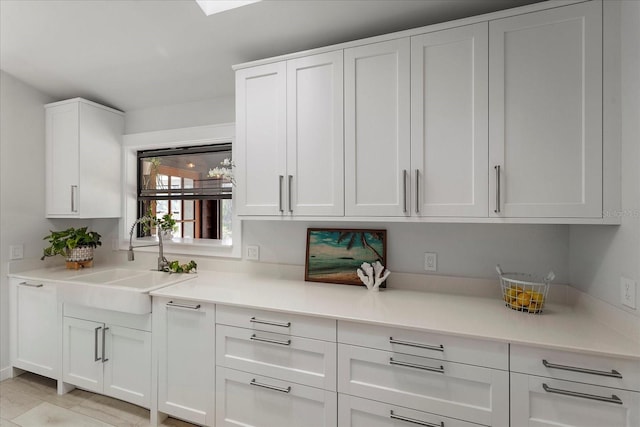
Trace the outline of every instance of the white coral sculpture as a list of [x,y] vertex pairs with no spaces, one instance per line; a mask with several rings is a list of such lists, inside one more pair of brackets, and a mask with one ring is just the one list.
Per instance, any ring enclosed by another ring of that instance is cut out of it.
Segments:
[[383,266],[378,260],[372,265],[366,262],[363,262],[360,268],[357,269],[358,276],[363,283],[369,290],[378,291],[381,284],[387,279],[391,272]]

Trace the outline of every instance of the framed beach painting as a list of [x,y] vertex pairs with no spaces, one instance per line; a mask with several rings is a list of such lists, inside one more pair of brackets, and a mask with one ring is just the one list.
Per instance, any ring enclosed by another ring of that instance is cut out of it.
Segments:
[[364,262],[372,263],[379,261],[386,266],[386,230],[310,228],[307,231],[307,237],[305,271],[305,281],[358,285],[363,285],[357,274],[357,269]]

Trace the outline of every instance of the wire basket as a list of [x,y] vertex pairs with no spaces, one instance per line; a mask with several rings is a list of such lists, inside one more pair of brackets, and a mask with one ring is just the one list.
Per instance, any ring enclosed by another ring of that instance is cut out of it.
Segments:
[[549,272],[546,277],[541,278],[531,274],[521,273],[504,273],[499,265],[495,265],[500,278],[502,296],[506,306],[514,310],[536,314],[541,313],[548,294],[549,284],[555,277],[553,271]]

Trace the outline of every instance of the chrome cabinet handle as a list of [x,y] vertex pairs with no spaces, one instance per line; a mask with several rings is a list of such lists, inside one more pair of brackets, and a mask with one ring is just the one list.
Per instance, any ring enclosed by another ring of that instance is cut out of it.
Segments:
[[285,387],[287,388],[281,387],[279,387],[266,384],[257,382],[255,379],[251,379],[250,385],[264,388],[276,391],[285,393],[289,393],[291,390],[291,386]]
[[43,284],[32,284],[25,281],[26,282],[20,282],[19,285],[22,286],[32,287],[36,288],[40,288],[44,286]]
[[392,365],[396,365],[400,366],[413,368],[418,369],[434,372],[444,374],[444,368],[442,365],[438,368],[439,367],[433,367],[417,364],[406,362],[397,361],[390,357],[389,362]]
[[292,199],[292,185],[293,175],[288,175],[288,200],[289,212],[292,213],[293,213]]
[[166,305],[167,307],[171,307],[187,309],[194,310],[199,310],[201,306],[200,304],[192,305],[176,303],[172,302],[174,301],[169,301]]
[[[103,358],[98,357],[98,336],[99,332],[102,328],[101,325],[100,327],[96,327],[94,331],[94,361],[99,361]],[[103,345],[104,347],[104,342]]]
[[403,170],[403,213],[407,213],[407,170]]
[[282,199],[282,189],[284,177],[283,175],[279,175],[279,210],[282,214],[284,211]]
[[420,209],[419,188],[419,169],[417,169],[415,170],[416,178],[416,194],[415,192],[416,200],[416,204],[415,213],[418,214],[420,213]]
[[392,337],[389,337],[389,343],[392,344],[402,345],[407,346],[414,347],[431,350],[444,352],[444,348],[443,345],[437,345],[439,346],[406,341],[396,340]]
[[75,205],[76,191],[78,187],[77,185],[71,185],[71,211],[73,212],[77,212],[76,206]]
[[574,367],[573,366],[561,365],[550,363],[544,358],[541,363],[547,368],[563,370],[581,373],[603,376],[623,379],[622,375],[617,371],[612,369],[610,372],[606,371],[594,370],[586,368]]
[[268,325],[281,327],[288,328],[291,326],[291,322],[278,322],[267,320],[263,320],[252,317],[250,320],[251,323],[263,324]]
[[500,194],[501,190],[500,181],[500,174],[501,166],[497,164],[494,168],[496,172],[496,206],[494,210],[495,213],[500,213],[501,211],[501,205]]
[[288,346],[291,344],[291,340],[276,340],[258,337],[255,333],[250,338],[251,340],[256,341],[270,343],[286,346]]
[[412,418],[396,415],[392,409],[389,416],[392,419],[398,420],[419,425],[429,427],[444,427],[444,422],[436,423],[431,423]]
[[613,394],[611,397],[595,395],[567,390],[559,389],[550,387],[543,383],[542,386],[546,392],[587,399],[617,404],[623,404],[623,402],[620,398]]
[[102,363],[106,363],[109,359],[106,358],[105,354],[106,332],[110,329],[109,327],[105,327],[102,333]]

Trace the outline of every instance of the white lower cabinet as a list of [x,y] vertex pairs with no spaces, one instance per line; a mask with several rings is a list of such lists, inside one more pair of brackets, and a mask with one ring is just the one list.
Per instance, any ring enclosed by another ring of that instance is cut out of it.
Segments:
[[361,347],[339,344],[338,349],[338,388],[339,392],[433,413],[489,426],[508,426],[509,403],[509,372],[505,371],[408,355]]
[[59,320],[60,316],[56,286],[53,284],[14,278],[10,280],[9,294],[10,300],[10,332],[11,366],[51,378],[59,380],[60,372],[59,360],[60,348]]
[[416,425],[428,427],[478,427],[477,424],[463,421],[456,419],[430,413],[410,409],[390,404],[356,397],[344,394],[339,394],[338,403],[338,423],[339,427],[409,427],[412,425]]
[[153,364],[157,367],[158,383],[157,411],[171,416],[202,425],[214,426],[215,410],[214,402],[215,384],[214,374],[215,356],[214,348],[215,342],[215,306],[211,304],[201,304],[188,301],[171,300],[163,298],[154,298],[153,304],[154,322],[154,352],[156,359]]
[[65,383],[90,391],[106,395],[148,408],[151,406],[151,331],[130,328],[105,322],[101,319],[91,320],[65,316],[63,320],[63,357],[62,376]]
[[226,368],[218,366],[216,370],[216,426],[295,427],[329,427],[336,426],[337,396],[335,392],[293,383]]
[[516,373],[511,373],[511,426],[517,427],[526,426],[532,427],[555,426],[596,427],[630,427],[640,425],[640,393],[624,390]]

